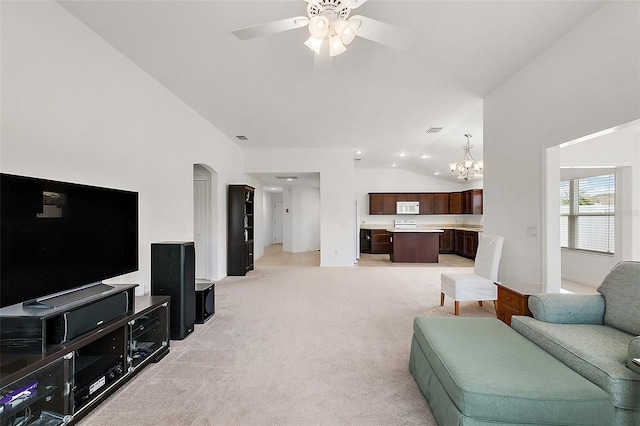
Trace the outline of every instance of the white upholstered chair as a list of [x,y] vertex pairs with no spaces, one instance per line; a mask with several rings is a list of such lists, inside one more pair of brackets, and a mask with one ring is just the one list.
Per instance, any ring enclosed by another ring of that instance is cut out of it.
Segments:
[[494,284],[497,279],[498,272],[504,239],[504,237],[479,232],[478,235],[478,246],[475,260],[474,273],[463,273],[441,274],[441,301],[440,305],[444,306],[445,294],[454,300],[454,311],[455,315],[459,315],[459,301],[478,301],[481,307],[484,300],[491,300],[495,302],[497,299],[497,286]]

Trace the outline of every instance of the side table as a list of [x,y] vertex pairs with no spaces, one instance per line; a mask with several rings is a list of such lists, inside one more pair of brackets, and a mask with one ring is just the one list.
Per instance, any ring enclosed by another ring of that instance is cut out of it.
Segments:
[[495,282],[498,287],[498,299],[496,305],[496,317],[508,325],[511,326],[511,316],[516,315],[532,316],[528,306],[528,298],[530,294],[542,293],[542,283],[505,283]]

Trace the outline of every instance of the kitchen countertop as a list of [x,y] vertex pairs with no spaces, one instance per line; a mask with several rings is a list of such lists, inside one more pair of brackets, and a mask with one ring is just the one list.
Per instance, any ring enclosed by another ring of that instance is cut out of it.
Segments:
[[[409,231],[423,230],[424,231],[434,230],[438,231],[447,230],[462,230],[482,232],[484,227],[476,225],[452,224],[444,224],[442,225],[419,225],[414,229],[409,229]],[[396,231],[400,230],[395,228],[390,224],[361,224],[360,227],[362,229],[383,229]]]
[[391,233],[441,233],[445,231],[443,229],[411,228],[386,228],[387,231]]

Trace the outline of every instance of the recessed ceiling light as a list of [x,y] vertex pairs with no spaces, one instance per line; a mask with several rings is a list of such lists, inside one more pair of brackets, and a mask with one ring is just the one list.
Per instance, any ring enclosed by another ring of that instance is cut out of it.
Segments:
[[434,175],[438,175],[441,173],[437,172],[434,172]]
[[402,151],[399,155],[401,156],[399,157],[404,157],[405,155],[404,151],[403,153]]
[[362,152],[361,150],[357,150],[356,153],[357,154],[359,155],[363,153]]
[[392,167],[396,167],[396,166],[395,162],[393,165],[392,163]]
[[427,154],[423,154],[422,153],[421,158],[426,159],[426,158],[430,158],[431,157]]

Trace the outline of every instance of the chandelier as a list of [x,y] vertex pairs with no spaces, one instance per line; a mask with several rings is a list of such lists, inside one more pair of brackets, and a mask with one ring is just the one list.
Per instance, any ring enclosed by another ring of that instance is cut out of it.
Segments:
[[310,33],[310,37],[304,44],[317,54],[320,55],[322,44],[328,41],[329,51],[329,56],[333,57],[347,51],[345,46],[353,41],[361,24],[361,20],[357,19],[348,19],[351,9],[346,1],[338,0],[323,0],[316,2],[309,1],[307,8],[307,13],[309,17],[309,21],[308,28]]
[[471,154],[471,150],[474,146],[470,144],[469,139],[473,136],[470,134],[464,134],[467,139],[466,145],[461,147],[465,152],[464,157],[462,161],[449,163],[451,173],[467,181],[476,175],[483,175],[483,161],[476,161]]

